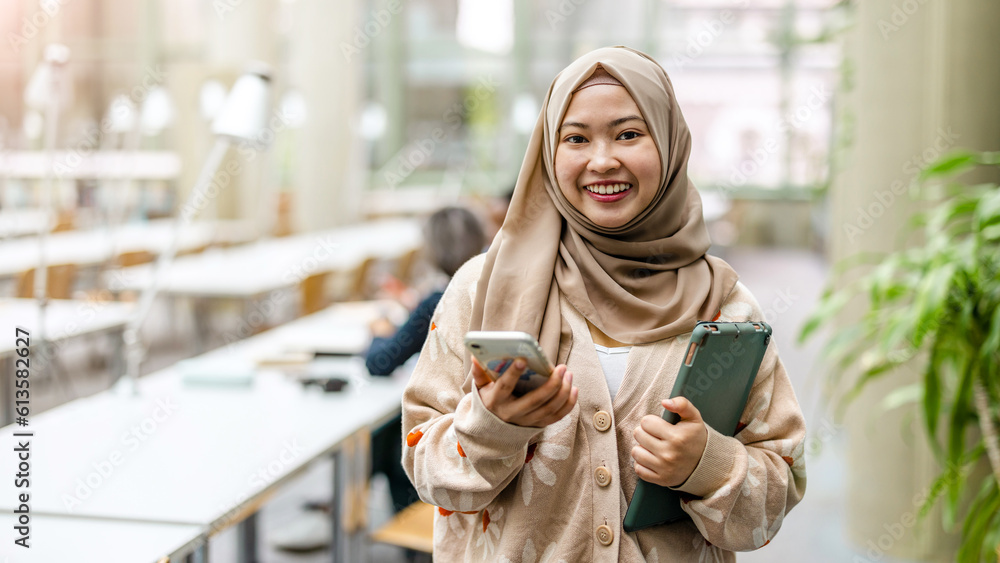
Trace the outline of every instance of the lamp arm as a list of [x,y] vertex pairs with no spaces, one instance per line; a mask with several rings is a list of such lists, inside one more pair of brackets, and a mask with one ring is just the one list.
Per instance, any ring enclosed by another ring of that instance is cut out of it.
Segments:
[[173,222],[173,234],[167,246],[159,256],[155,264],[150,284],[142,291],[138,308],[126,326],[123,336],[125,346],[126,364],[126,376],[133,385],[137,381],[142,360],[145,352],[142,348],[139,332],[163,283],[163,279],[168,273],[176,252],[184,226],[195,218],[200,210],[195,203],[197,197],[203,195],[229,149],[231,139],[219,135],[204,164],[196,182],[184,205],[178,210]]

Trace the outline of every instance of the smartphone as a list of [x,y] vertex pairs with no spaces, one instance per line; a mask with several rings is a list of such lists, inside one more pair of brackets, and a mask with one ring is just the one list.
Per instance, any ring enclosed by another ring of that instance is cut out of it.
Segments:
[[466,334],[464,341],[467,348],[487,370],[487,374],[494,380],[500,377],[513,363],[518,358],[525,358],[527,366],[511,393],[515,396],[521,396],[542,385],[549,379],[554,368],[545,355],[537,341],[534,337],[524,332],[514,331],[471,331]]

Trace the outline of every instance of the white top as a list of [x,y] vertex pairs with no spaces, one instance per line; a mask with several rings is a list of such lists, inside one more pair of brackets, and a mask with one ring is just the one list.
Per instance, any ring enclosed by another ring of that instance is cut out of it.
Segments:
[[628,356],[631,346],[619,347],[610,348],[595,344],[595,348],[603,370],[612,400],[613,401],[623,380],[624,375],[627,363]]

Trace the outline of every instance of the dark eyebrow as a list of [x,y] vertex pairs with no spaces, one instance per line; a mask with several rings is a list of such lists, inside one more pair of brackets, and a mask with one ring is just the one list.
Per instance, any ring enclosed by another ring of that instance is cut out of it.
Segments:
[[[614,128],[626,122],[636,120],[645,123],[644,119],[636,115],[632,115],[613,120],[607,124],[609,128]],[[560,132],[564,127],[576,127],[584,130],[589,129],[589,126],[585,124],[576,122],[564,122],[559,128]]]

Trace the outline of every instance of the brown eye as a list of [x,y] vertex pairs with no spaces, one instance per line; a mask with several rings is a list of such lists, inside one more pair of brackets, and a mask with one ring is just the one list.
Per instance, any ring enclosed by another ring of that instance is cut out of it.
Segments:
[[617,137],[621,140],[630,140],[638,138],[642,135],[635,131],[626,131],[622,133]]

